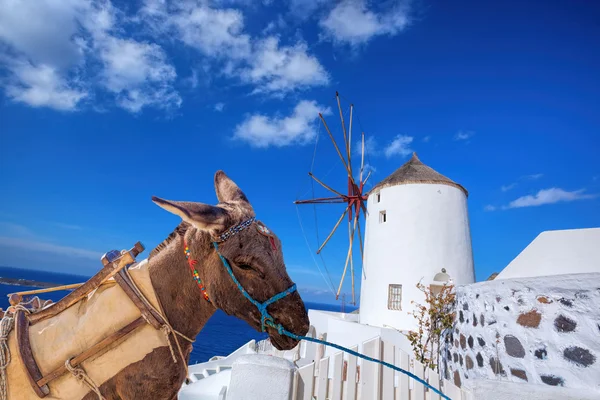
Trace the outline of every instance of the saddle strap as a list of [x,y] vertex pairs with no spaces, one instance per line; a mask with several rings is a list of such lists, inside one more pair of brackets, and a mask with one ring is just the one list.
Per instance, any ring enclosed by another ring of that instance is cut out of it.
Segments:
[[32,353],[29,334],[29,329],[30,323],[26,315],[23,311],[19,310],[15,312],[15,321],[16,341],[19,355],[27,377],[34,391],[41,399],[50,393],[50,391],[46,383],[38,384],[37,382],[43,378],[42,374]]
[[96,289],[103,283],[115,275],[128,265],[133,264],[135,260],[131,252],[127,252],[118,259],[105,265],[102,269],[86,282],[68,294],[62,299],[48,307],[30,315],[28,319],[32,324],[52,317],[56,315],[78,302],[85,297],[91,292]]
[[139,290],[125,269],[118,272],[114,277],[115,280],[132,301],[139,309],[143,318],[156,329],[160,330],[163,325],[165,325],[165,319],[158,313],[154,309],[143,294]]

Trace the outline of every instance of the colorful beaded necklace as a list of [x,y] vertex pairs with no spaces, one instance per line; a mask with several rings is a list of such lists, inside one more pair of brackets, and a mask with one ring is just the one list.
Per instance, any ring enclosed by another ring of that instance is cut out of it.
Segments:
[[199,288],[205,300],[211,303],[205,287],[201,280],[196,267],[197,263],[197,260],[191,259],[189,247],[186,240],[184,238],[184,251],[186,259],[187,260],[193,275],[194,280],[196,281]]

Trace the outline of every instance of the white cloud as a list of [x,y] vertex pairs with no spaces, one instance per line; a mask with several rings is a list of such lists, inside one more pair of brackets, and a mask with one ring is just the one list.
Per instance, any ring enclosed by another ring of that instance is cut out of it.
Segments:
[[52,253],[67,256],[71,256],[91,259],[99,261],[102,253],[88,250],[42,242],[8,237],[4,237],[0,236],[0,245],[11,247],[24,249],[28,251],[36,251]]
[[[410,144],[414,141],[414,137],[406,135],[396,135],[392,141],[388,143],[386,147],[381,147],[374,137],[370,136],[365,139],[365,157],[369,156],[372,157],[384,155],[388,158],[396,155],[405,156],[409,155],[414,151],[410,148]],[[354,147],[354,155],[360,158],[362,149],[362,141],[357,141]]]
[[376,168],[370,164],[369,163],[365,163],[363,169],[364,170],[363,175],[369,172],[370,170],[372,173],[376,172]]
[[[369,155],[376,156],[378,152],[376,140],[374,136],[370,136],[365,139],[365,146],[364,153],[365,151],[365,156]],[[357,149],[362,152],[362,141],[359,148],[358,146]]]
[[460,130],[462,131],[457,132],[454,137],[454,140],[459,141],[465,141],[471,138],[475,135],[475,132],[471,131],[464,131]]
[[138,42],[133,40],[108,37],[102,46],[100,59],[104,62],[103,79],[103,84],[109,91],[116,94],[118,103],[124,108],[132,112],[138,112],[145,106],[152,105],[159,108],[180,107],[181,99],[178,93],[170,86],[176,77],[175,68],[166,62],[166,56],[163,51],[158,45]]
[[370,173],[372,175],[369,177],[369,181],[372,185],[373,181],[372,180],[372,176],[375,172],[376,174],[376,168],[370,164],[366,162],[363,168],[363,180],[365,180]]
[[413,141],[413,137],[405,135],[397,135],[391,143],[384,149],[384,153],[387,158],[397,155],[404,156],[410,155],[413,151],[410,147],[410,145]]
[[[600,197],[600,194],[586,194],[584,189],[569,191],[559,188],[540,189],[535,195],[528,195],[520,197],[501,207],[497,207],[492,205],[486,205],[484,208],[485,211],[494,211],[500,209],[504,210],[509,209],[529,207],[534,207],[543,205],[593,199]],[[523,179],[537,179],[543,174],[541,174],[522,176]]]
[[35,63],[50,65],[57,67],[69,66],[82,60],[83,56],[82,49],[74,42],[73,38],[77,33],[78,28],[76,18],[82,8],[86,8],[86,1],[47,1],[39,0],[31,2],[11,1],[3,1],[0,10],[0,40],[13,48]]
[[[100,99],[113,99],[117,105],[131,112],[137,112],[147,107],[170,109],[180,107],[182,99],[174,87],[178,73],[161,45],[140,38],[150,35],[156,40],[167,43],[170,47],[183,45],[196,50],[194,64],[210,67],[210,77],[233,79],[251,87],[252,92],[281,96],[293,91],[329,84],[330,77],[316,57],[310,54],[307,44],[300,40],[282,44],[278,36],[254,36],[246,32],[242,10],[231,8],[235,2],[192,0],[175,1],[145,0],[140,10],[118,9],[108,0],[44,0],[23,3],[8,0],[0,9],[0,45],[6,54],[0,57],[0,67],[7,72],[6,77],[0,84],[12,100],[37,107],[48,107],[60,110],[76,110],[81,105]],[[198,72],[194,70],[191,77],[184,79],[186,85],[196,88],[199,83]],[[280,16],[266,32],[285,27],[285,20]],[[106,91],[111,96],[95,95],[99,91]],[[104,109],[103,105],[93,104],[94,109]]]
[[220,102],[218,103],[216,103],[214,107],[214,110],[218,112],[222,112],[224,108],[225,104]]
[[[141,19],[149,25],[154,33],[161,37],[174,37],[183,43],[197,50],[211,61],[220,65],[219,72],[226,77],[239,79],[243,83],[255,86],[253,93],[264,93],[282,95],[293,90],[329,84],[329,76],[316,57],[309,54],[307,45],[300,41],[291,46],[281,46],[278,36],[268,36],[264,38],[254,37],[244,32],[244,16],[240,10],[230,9],[216,9],[206,3],[186,1],[179,3],[165,2],[157,0],[147,0],[140,13]],[[283,25],[279,19],[265,29],[268,32]]]
[[287,23],[283,17],[282,15],[278,15],[277,19],[272,21],[263,29],[262,33],[263,35],[267,35],[272,33],[276,31],[285,29],[287,27]]
[[146,80],[161,81],[167,81],[172,80],[176,76],[174,68],[164,62],[165,56],[160,47],[154,44],[141,43],[134,41],[115,38],[110,38],[103,47],[101,57],[105,64],[105,69],[103,73],[106,80],[105,84],[109,90],[118,93],[128,89],[132,85],[137,86],[144,83]]
[[175,32],[179,40],[188,45],[211,57],[224,57],[232,59],[244,59],[250,55],[250,36],[243,33],[244,24],[242,11],[232,9],[219,9],[213,8],[204,3],[190,1],[174,2],[166,2],[154,0],[146,0],[140,14],[150,18],[144,21],[149,22],[157,32],[168,34]]
[[315,57],[307,54],[307,45],[299,43],[292,47],[280,46],[276,37],[269,37],[257,43],[253,56],[248,60],[250,67],[243,70],[241,76],[244,81],[250,82],[256,85],[255,93],[265,92],[272,93],[284,93],[295,89],[328,84],[329,76],[323,67]]
[[505,192],[510,190],[516,187],[517,186],[519,181],[526,180],[535,180],[539,179],[544,176],[543,175],[542,173],[536,173],[538,174],[525,175],[518,178],[517,182],[514,182],[510,184],[501,186],[501,191]]
[[54,68],[50,66],[41,64],[36,66],[27,61],[21,60],[13,60],[9,62],[9,69],[12,73],[5,85],[6,94],[15,101],[27,104],[33,107],[49,107],[57,110],[68,111],[75,110],[79,102],[88,96],[87,90],[75,79],[69,81],[64,77]]
[[234,138],[240,140],[247,142],[253,147],[264,148],[271,146],[280,147],[296,144],[306,144],[316,137],[315,123],[318,118],[319,111],[324,115],[332,113],[329,109],[317,104],[315,101],[302,100],[295,107],[291,115],[286,117],[277,116],[271,117],[260,114],[256,114],[249,116],[240,124],[236,127],[235,131]]
[[109,91],[115,94],[118,105],[131,112],[136,113],[146,106],[166,109],[179,107],[182,101],[180,96],[174,89],[172,85],[177,76],[175,69],[172,65],[168,63],[166,54],[159,45],[116,36],[110,33],[114,27],[116,19],[116,11],[111,8],[103,8],[99,12],[91,14],[91,23],[94,27],[90,29],[94,39],[94,46],[104,67],[101,73],[101,84]]
[[368,9],[365,0],[341,0],[319,24],[323,30],[323,37],[331,40],[336,43],[340,43],[349,44],[354,46],[366,43],[373,37],[381,35],[388,35],[392,36],[397,34],[408,26],[409,22],[409,8],[406,2],[401,2],[389,9],[381,10],[378,13]]
[[196,69],[192,69],[192,74],[187,78],[185,78],[185,81],[189,83],[189,84],[192,89],[196,89],[198,86],[199,85],[198,72]]
[[[376,168],[367,161],[369,157],[377,156],[379,152],[378,146],[374,137],[370,136],[365,138],[364,157],[364,161],[362,178],[365,179],[370,171],[371,175],[376,172]],[[357,140],[352,150],[353,155],[354,153],[353,164],[353,171],[355,176],[355,180],[358,181],[360,177],[360,164],[362,160],[362,140]],[[372,176],[368,179],[371,180]]]
[[595,194],[584,194],[585,189],[582,189],[574,191],[566,191],[560,188],[541,189],[536,195],[529,195],[521,197],[511,202],[504,208],[516,208],[537,206],[565,202],[569,202],[579,200],[592,199],[599,196]]
[[74,110],[80,102],[88,96],[87,89],[81,84],[77,69],[84,59],[85,43],[80,36],[77,19],[89,7],[89,3],[83,0],[59,1],[40,0],[35,2],[24,2],[10,1],[4,2],[0,8],[0,47],[3,47],[4,54],[0,56],[0,65],[8,72],[7,77],[2,84],[8,97],[14,101],[27,104],[33,107],[47,107],[63,111]]
[[537,173],[539,174],[533,174],[524,176],[523,178],[526,179],[535,180],[539,179],[544,176],[543,175],[542,173]]
[[144,106],[151,105],[160,107],[179,106],[181,100],[171,85],[176,75],[174,68],[167,62],[163,51],[158,45],[141,42],[125,37],[127,31],[123,27],[129,19],[108,0],[70,0],[62,1],[40,0],[33,3],[10,2],[0,7],[0,44],[8,50],[1,60],[10,75],[4,84],[7,95],[14,100],[36,107],[44,106],[60,110],[75,110],[84,99],[93,98],[93,90],[103,88],[114,94],[117,104],[130,111],[137,112]]
[[[369,174],[372,174],[369,178],[368,184],[372,184],[373,175],[376,171],[376,168],[366,161],[363,166],[362,181],[366,179]],[[354,178],[357,183],[361,180],[360,167],[360,160],[353,161],[352,167]]]
[[307,19],[321,8],[330,3],[326,0],[289,0],[289,11],[293,18],[297,18],[301,20]]
[[[379,151],[377,142],[374,136],[366,136],[365,141],[364,149],[365,157],[370,156],[377,156]],[[356,157],[361,157],[362,151],[362,139],[356,141],[353,148],[353,152]]]
[[510,184],[501,186],[501,191],[505,192],[512,189],[512,188],[516,187],[517,183],[512,183]]

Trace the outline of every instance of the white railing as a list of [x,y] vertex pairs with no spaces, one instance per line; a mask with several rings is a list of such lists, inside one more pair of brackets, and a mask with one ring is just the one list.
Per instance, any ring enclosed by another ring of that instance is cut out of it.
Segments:
[[[316,345],[306,349],[308,357],[302,357],[312,361],[300,366],[295,376],[293,400],[435,400],[442,399],[439,395],[405,374],[370,361],[363,360],[351,355],[340,352],[323,358],[323,345]],[[451,382],[439,376],[435,371],[424,368],[422,364],[395,346],[377,337],[363,343],[362,350],[365,355],[382,360],[406,370],[423,379],[453,400],[468,400],[470,396]],[[352,350],[357,350],[359,346],[354,346]]]

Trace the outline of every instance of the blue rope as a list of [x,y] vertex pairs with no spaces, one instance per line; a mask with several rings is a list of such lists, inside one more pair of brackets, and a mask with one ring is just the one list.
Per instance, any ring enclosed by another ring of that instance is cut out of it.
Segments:
[[274,320],[267,310],[268,305],[273,303],[296,291],[296,283],[286,290],[274,296],[262,303],[257,301],[251,297],[236,278],[228,261],[222,256],[218,250],[218,245],[215,241],[213,244],[223,264],[226,268],[230,276],[241,292],[249,301],[257,307],[261,314],[261,328],[262,332],[265,332],[265,327],[270,320],[274,325]]
[[392,364],[367,356],[342,346],[319,339],[297,335],[285,330],[281,324],[275,324],[273,317],[267,311],[267,306],[283,298],[296,290],[296,283],[286,290],[261,303],[253,299],[247,292],[236,278],[228,261],[220,253],[218,249],[218,245],[215,241],[213,244],[223,264],[226,268],[230,276],[242,294],[253,304],[257,307],[261,314],[261,331],[265,332],[265,326],[271,327],[277,330],[280,335],[285,335],[291,338],[299,341],[304,340],[336,348],[347,353],[360,358],[377,363],[407,375],[430,389],[446,400],[451,400],[450,398],[424,380],[409,372]]

